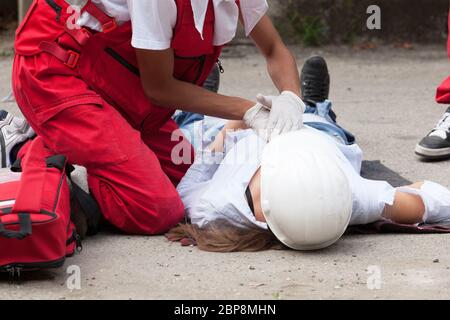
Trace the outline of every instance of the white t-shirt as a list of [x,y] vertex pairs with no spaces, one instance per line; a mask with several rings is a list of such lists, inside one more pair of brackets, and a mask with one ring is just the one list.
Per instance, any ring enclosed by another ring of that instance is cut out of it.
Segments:
[[[141,49],[156,50],[164,50],[170,48],[174,28],[177,21],[177,8],[175,0],[92,0],[96,5],[109,15],[115,18],[119,24],[131,20],[133,29],[132,42],[133,47]],[[214,45],[222,45],[227,43],[233,39],[236,33],[239,17],[239,9],[234,0],[213,0],[215,15],[215,24]],[[247,37],[258,22],[264,15],[268,9],[267,0],[245,0],[241,2],[241,12]],[[206,12],[209,0],[191,0],[195,23],[197,31],[202,34]],[[101,32],[101,25],[97,20],[86,12],[82,14],[77,23],[81,26],[85,26]]]

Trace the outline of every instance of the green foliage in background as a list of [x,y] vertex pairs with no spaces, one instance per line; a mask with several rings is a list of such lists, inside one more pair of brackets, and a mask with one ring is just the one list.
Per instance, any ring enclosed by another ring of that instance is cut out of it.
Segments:
[[306,46],[318,46],[323,43],[324,33],[325,28],[321,18],[314,16],[301,16],[297,11],[292,11],[288,13],[288,18],[294,31],[296,35],[302,42]]

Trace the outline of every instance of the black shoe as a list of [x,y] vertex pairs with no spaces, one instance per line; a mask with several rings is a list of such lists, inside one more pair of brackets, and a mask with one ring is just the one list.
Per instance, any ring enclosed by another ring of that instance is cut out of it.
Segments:
[[438,123],[436,127],[424,138],[420,142],[416,147],[415,151],[417,155],[430,160],[434,159],[438,159],[450,157],[450,106],[444,115]]
[[[311,107],[315,107],[316,103],[321,103],[329,98],[330,84],[330,77],[326,61],[322,56],[314,56],[309,58],[308,58],[303,67],[301,73],[301,88],[302,100]],[[337,115],[331,109],[329,115],[335,123],[337,120]]]
[[330,84],[330,76],[328,70],[327,64],[324,58],[320,56],[313,56],[306,61],[302,69],[301,74],[301,82],[302,100],[307,103],[313,106],[317,103],[322,102],[329,98]]

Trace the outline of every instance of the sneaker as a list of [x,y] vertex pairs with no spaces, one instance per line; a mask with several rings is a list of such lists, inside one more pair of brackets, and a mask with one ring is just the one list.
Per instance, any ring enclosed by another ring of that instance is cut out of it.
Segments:
[[17,145],[27,140],[32,137],[34,133],[25,119],[15,116],[8,112],[4,110],[0,110],[0,155],[1,167],[4,168],[9,167],[11,164],[10,154],[12,149]]
[[415,151],[417,155],[427,159],[439,159],[443,158],[450,157],[450,106],[446,112],[433,130],[424,138],[420,142],[416,147]]
[[306,103],[313,105],[324,101],[328,99],[329,95],[330,87],[330,77],[328,69],[327,64],[324,58],[320,56],[313,56],[306,61],[302,69],[301,74],[301,82],[302,100]]

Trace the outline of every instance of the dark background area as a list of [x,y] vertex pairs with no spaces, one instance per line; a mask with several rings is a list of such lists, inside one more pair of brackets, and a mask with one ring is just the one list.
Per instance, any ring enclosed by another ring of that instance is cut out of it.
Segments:
[[[443,0],[294,0],[269,0],[272,15],[278,28],[285,39],[295,43],[302,43],[308,46],[331,44],[353,44],[368,41],[426,43],[441,43],[447,37],[447,17],[449,9],[449,0]],[[0,30],[15,27],[17,18],[17,0],[0,0]],[[369,5],[377,5],[381,8],[382,30],[368,30],[366,26],[368,15],[366,11]]]
[[[285,0],[283,1],[272,1],[271,5],[280,5],[278,16],[274,17],[279,29],[285,37],[296,41],[300,41],[307,45],[336,44],[353,44],[357,42],[379,40],[383,42],[441,43],[447,36],[447,20],[449,9],[449,0],[443,0],[314,0]],[[381,30],[367,30],[366,23],[369,16],[366,12],[370,5],[378,5],[381,10]]]
[[0,0],[0,28],[4,27],[14,21],[17,20],[17,1],[15,0]]

